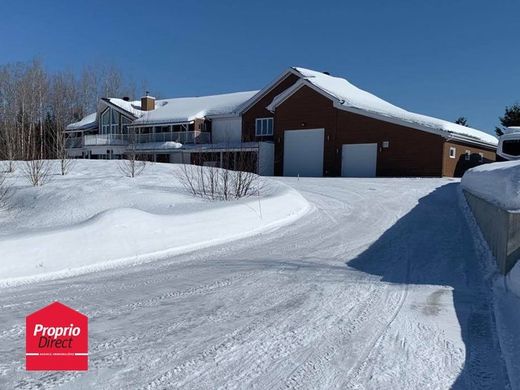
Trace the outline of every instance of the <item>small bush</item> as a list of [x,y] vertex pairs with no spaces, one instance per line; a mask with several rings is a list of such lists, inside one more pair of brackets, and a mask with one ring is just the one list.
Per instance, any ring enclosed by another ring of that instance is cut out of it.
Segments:
[[22,172],[24,177],[34,186],[42,186],[50,180],[51,168],[51,164],[49,160],[39,159],[34,159],[26,161],[22,164]]
[[226,169],[210,166],[182,164],[177,172],[177,177],[188,192],[195,196],[211,200],[229,200],[238,199],[259,194],[263,186],[263,181],[261,177],[256,174],[251,172]]

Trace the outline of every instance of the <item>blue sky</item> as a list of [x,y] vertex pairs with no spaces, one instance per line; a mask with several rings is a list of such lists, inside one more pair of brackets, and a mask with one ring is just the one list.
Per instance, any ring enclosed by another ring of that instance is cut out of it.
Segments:
[[396,0],[392,1],[285,1],[281,0],[245,1],[153,1],[149,0],[135,1],[31,1],[5,0],[0,3],[0,63],[29,60],[36,56],[42,58],[49,69],[80,71],[85,64],[114,64],[135,81],[145,80],[151,91],[164,97],[191,96],[261,88],[289,66],[296,65],[324,71],[346,78],[354,84],[406,109],[450,120],[465,115],[472,126],[492,132],[506,106],[520,100],[520,2],[516,0],[474,1],[447,0],[429,1]]

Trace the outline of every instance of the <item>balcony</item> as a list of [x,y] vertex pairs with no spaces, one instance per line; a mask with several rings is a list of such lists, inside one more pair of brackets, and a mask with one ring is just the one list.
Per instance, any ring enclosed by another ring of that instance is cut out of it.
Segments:
[[[211,142],[211,135],[209,132],[191,131],[184,131],[180,132],[173,132],[155,133],[130,135],[108,134],[84,135],[84,146],[101,146],[108,145],[125,146],[131,143],[141,144],[148,143],[177,142],[183,144],[202,144]],[[82,146],[74,146],[78,148]]]
[[136,139],[136,143],[150,143],[173,142],[177,142],[183,144],[203,144],[211,142],[211,135],[209,132],[193,131],[184,131],[180,132],[167,132],[144,134],[139,134],[135,135]]
[[119,145],[123,146],[128,145],[128,135],[111,134],[97,134],[93,135],[84,135],[84,146],[93,146],[114,145]]

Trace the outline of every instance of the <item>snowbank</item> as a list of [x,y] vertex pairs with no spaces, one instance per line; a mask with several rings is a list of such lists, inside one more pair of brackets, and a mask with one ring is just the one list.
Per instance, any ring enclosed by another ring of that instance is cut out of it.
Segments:
[[500,162],[482,165],[468,170],[464,175],[461,182],[462,187],[469,192],[503,208],[507,210],[520,210],[520,161],[510,161],[506,162]]
[[282,226],[295,220],[310,210],[310,205],[296,190],[275,180],[267,179],[263,196],[231,202],[211,202],[193,197],[186,192],[174,174],[180,168],[172,164],[158,164],[148,165],[142,175],[134,179],[124,177],[118,170],[117,161],[81,161],[75,163],[72,173],[64,177],[55,175],[50,183],[40,188],[29,187],[19,175],[9,179],[15,183],[14,209],[0,220],[0,287],[38,280],[62,277],[129,264],[145,262],[249,236]]

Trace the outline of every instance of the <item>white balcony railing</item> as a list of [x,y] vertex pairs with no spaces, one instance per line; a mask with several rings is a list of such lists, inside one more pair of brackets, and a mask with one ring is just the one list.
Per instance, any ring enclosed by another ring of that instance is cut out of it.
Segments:
[[136,143],[142,143],[165,142],[177,142],[183,144],[197,144],[210,143],[211,141],[210,132],[190,131],[184,131],[182,132],[167,132],[161,133],[139,134],[136,135]]
[[128,135],[103,134],[98,134],[94,135],[84,135],[84,146],[92,146],[113,145],[123,145],[123,146],[128,144]]
[[[176,142],[183,144],[194,144],[211,143],[211,135],[209,132],[191,131],[185,131],[183,132],[169,132],[161,133],[139,134],[131,135],[107,134],[85,135],[83,139],[83,146],[119,145],[124,146],[134,142],[137,144],[147,143]],[[69,148],[82,146],[66,146]]]

